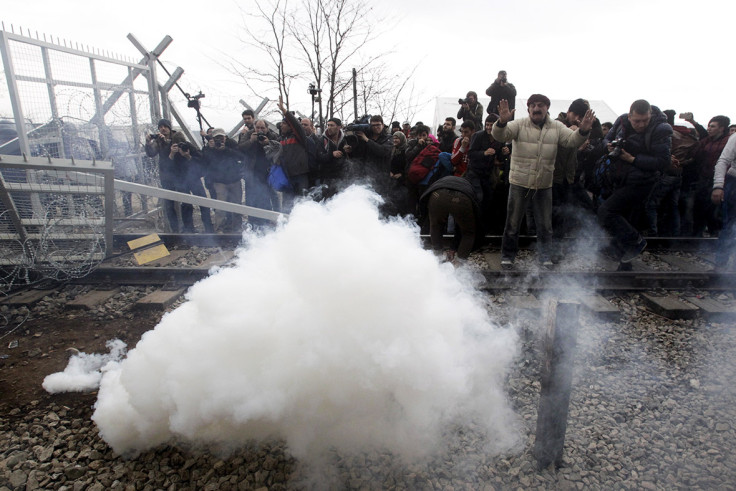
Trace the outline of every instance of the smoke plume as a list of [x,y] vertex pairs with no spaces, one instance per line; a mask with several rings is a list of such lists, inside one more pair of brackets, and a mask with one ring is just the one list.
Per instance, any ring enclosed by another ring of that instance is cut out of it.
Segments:
[[365,188],[353,187],[325,204],[303,201],[276,231],[263,237],[249,237],[247,246],[240,250],[234,267],[221,269],[189,289],[186,302],[163,318],[122,361],[106,365],[93,417],[104,440],[119,454],[133,454],[163,443],[187,442],[232,448],[253,440],[282,438],[299,459],[331,449],[348,452],[380,447],[412,460],[440,449],[447,425],[467,422],[484,432],[497,451],[517,444],[516,420],[503,391],[504,377],[519,347],[515,332],[495,326],[489,317],[470,272],[439,263],[433,254],[422,249],[417,229],[405,222],[379,219],[377,196]]

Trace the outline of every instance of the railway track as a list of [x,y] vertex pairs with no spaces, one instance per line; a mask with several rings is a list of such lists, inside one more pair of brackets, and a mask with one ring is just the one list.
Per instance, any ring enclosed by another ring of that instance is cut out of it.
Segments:
[[[520,242],[521,249],[514,268],[506,271],[500,267],[500,237],[489,235],[483,248],[470,257],[471,266],[483,275],[482,289],[514,298],[522,309],[536,310],[538,300],[552,292],[561,298],[581,300],[595,313],[602,316],[613,315],[617,311],[606,296],[628,292],[640,292],[653,311],[670,318],[687,318],[698,314],[730,316],[735,307],[717,300],[719,294],[736,290],[736,273],[724,271],[714,265],[715,239],[669,238],[652,238],[645,253],[631,263],[630,270],[622,271],[617,263],[590,248],[582,248],[571,240],[562,245],[567,251],[565,259],[550,269],[539,268],[535,260],[533,237],[524,237]],[[80,308],[92,308],[121,286],[153,287],[154,291],[138,301],[141,308],[157,310],[167,308],[181,297],[188,287],[208,276],[213,267],[227,267],[241,239],[240,234],[158,234],[172,254],[146,265],[138,266],[127,252],[127,243],[143,234],[120,234],[114,236],[114,247],[119,255],[103,262],[89,274],[69,283],[86,286],[90,292],[78,301]],[[13,295],[18,303],[31,302],[42,296],[51,286]]]

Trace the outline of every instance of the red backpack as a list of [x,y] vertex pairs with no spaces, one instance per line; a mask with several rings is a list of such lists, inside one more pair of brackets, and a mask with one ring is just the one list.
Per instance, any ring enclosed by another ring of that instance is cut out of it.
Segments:
[[424,148],[410,164],[408,172],[407,179],[414,184],[417,184],[425,178],[433,168],[439,157],[440,152],[439,148],[435,143]]

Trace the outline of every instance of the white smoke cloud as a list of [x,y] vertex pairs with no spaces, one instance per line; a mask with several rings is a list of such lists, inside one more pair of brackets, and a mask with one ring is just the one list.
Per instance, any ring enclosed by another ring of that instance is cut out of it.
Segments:
[[516,419],[503,391],[503,379],[519,346],[514,331],[493,325],[469,273],[438,262],[431,252],[422,249],[417,229],[403,222],[379,220],[376,195],[364,188],[352,187],[326,204],[303,202],[295,207],[287,223],[265,237],[251,238],[248,247],[240,251],[234,268],[222,269],[189,289],[186,302],[162,319],[120,363],[110,363],[105,369],[93,417],[104,440],[119,454],[133,454],[166,442],[178,441],[233,447],[249,441],[276,437],[285,439],[292,453],[299,458],[331,448],[347,452],[370,448],[385,449],[411,459],[441,448],[441,433],[449,423],[470,422],[481,428],[500,451],[517,443]]
[[123,341],[115,339],[106,342],[106,347],[110,350],[110,354],[90,354],[78,352],[72,355],[64,371],[51,374],[45,377],[42,386],[49,393],[93,391],[98,388],[102,375],[101,370],[108,362],[121,360],[125,353],[126,345]]

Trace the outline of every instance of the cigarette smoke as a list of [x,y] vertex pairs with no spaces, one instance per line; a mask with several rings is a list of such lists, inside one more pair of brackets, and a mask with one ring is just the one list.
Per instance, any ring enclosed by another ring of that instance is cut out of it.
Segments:
[[325,204],[305,201],[295,206],[288,221],[268,236],[248,238],[249,246],[239,251],[235,267],[221,269],[189,290],[186,302],[162,319],[121,362],[106,365],[93,417],[103,438],[118,454],[133,454],[163,443],[183,442],[232,448],[253,440],[283,438],[297,459],[334,449],[345,453],[379,447],[411,460],[435,452],[442,446],[442,432],[452,423],[471,423],[486,435],[496,451],[507,450],[518,442],[517,422],[503,389],[504,376],[519,348],[515,332],[493,325],[470,273],[439,262],[430,251],[422,249],[417,228],[406,223],[379,219],[378,196],[363,187],[352,187]]

